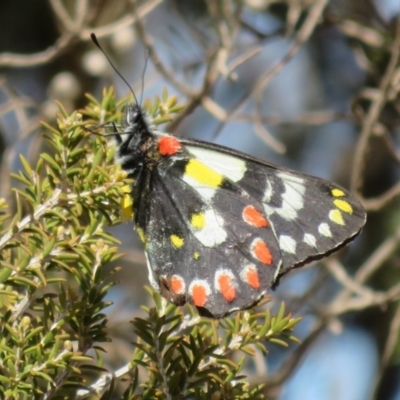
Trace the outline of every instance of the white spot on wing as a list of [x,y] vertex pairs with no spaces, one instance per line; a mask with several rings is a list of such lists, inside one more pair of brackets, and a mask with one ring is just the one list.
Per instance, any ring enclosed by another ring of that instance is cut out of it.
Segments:
[[318,232],[322,235],[328,237],[332,237],[332,234],[329,227],[327,223],[321,223],[318,227]]
[[246,162],[240,158],[208,149],[197,147],[192,146],[188,145],[187,148],[191,154],[197,158],[203,163],[215,171],[228,178],[234,182],[236,182],[243,178],[246,171]]
[[154,275],[154,271],[150,263],[147,252],[145,253],[148,271],[148,277],[150,284],[155,291],[160,292],[160,287]]
[[209,209],[204,212],[205,224],[204,228],[200,230],[193,231],[194,236],[206,247],[213,247],[222,243],[226,240],[227,234],[226,230],[223,228],[224,222],[223,218],[219,215],[212,209]]
[[304,193],[304,179],[291,173],[286,172],[282,171],[278,171],[277,174],[280,178],[286,182],[290,183],[293,186],[298,185],[298,191]]
[[276,174],[282,180],[284,187],[284,191],[282,194],[282,207],[272,207],[271,205],[265,204],[264,207],[267,214],[269,216],[274,213],[279,214],[284,220],[291,221],[296,219],[298,215],[298,211],[304,207],[304,196],[305,190],[304,179],[284,172],[280,172]]
[[266,181],[266,187],[263,199],[263,202],[267,202],[266,203],[270,202],[273,194],[273,191],[272,184],[269,178],[267,178]]
[[216,191],[216,188],[201,184],[196,180],[189,176],[185,174],[184,174],[182,178],[185,182],[198,192],[201,197],[205,200],[208,201],[212,200],[213,197]]
[[303,242],[313,247],[317,246],[316,245],[316,239],[314,235],[307,233],[304,235]]
[[281,249],[282,250],[286,252],[286,253],[295,254],[296,250],[296,241],[291,237],[287,235],[280,235],[279,240],[279,245]]

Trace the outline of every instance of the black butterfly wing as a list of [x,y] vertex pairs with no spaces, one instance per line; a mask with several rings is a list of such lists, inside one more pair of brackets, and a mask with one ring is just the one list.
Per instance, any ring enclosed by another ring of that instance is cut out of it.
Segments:
[[[189,152],[205,163],[209,163],[208,159],[217,159],[222,154],[240,158],[246,162],[246,170],[241,180],[236,183],[243,191],[262,203],[266,215],[272,226],[282,254],[282,264],[280,268],[279,275],[283,274],[294,267],[303,265],[308,262],[326,256],[346,244],[359,234],[366,221],[366,213],[360,202],[345,189],[335,183],[273,165],[221,146],[207,143],[205,152],[202,142],[190,141],[187,144]],[[214,168],[218,169],[218,163],[214,163]]]
[[151,280],[165,297],[176,304],[183,304],[187,301],[197,306],[202,314],[218,318],[236,310],[248,308],[257,303],[273,280],[281,262],[280,251],[271,227],[257,228],[246,223],[237,212],[250,204],[251,199],[246,199],[226,189],[220,191],[218,199],[211,201],[199,195],[200,186],[193,187],[182,179],[182,164],[175,159],[167,169],[167,173],[161,175],[154,172],[152,179],[151,199],[148,210],[148,219],[145,231],[145,244]]
[[197,141],[181,140],[183,147],[179,153],[163,160],[150,174],[143,220],[138,226],[143,229],[152,284],[162,292],[165,297],[176,304],[193,303],[205,314],[215,317],[221,317],[235,310],[250,307],[258,301],[269,287],[276,283],[281,274],[312,259],[319,258],[343,245],[359,232],[365,221],[365,213],[359,202],[342,188],[327,181],[285,170],[222,147]]

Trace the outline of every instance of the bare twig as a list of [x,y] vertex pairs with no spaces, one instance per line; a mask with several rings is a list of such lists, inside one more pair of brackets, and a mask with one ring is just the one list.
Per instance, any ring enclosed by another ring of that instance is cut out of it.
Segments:
[[10,53],[4,53],[0,54],[0,67],[4,67],[21,68],[31,67],[47,63],[51,61],[57,57],[70,46],[71,46],[79,40],[73,33],[66,32],[57,40],[55,44],[49,47],[44,51],[29,55],[25,55]]
[[278,371],[271,375],[267,377],[260,377],[256,382],[253,378],[252,383],[260,383],[264,384],[267,392],[268,398],[270,398],[269,394],[274,391],[275,388],[281,387],[283,383],[293,372],[302,360],[305,355],[310,348],[314,345],[316,340],[325,329],[325,324],[321,321],[316,323],[316,324],[310,333],[295,350],[291,353],[289,357],[283,364]]
[[[395,314],[392,319],[390,325],[388,337],[383,352],[380,363],[380,367],[378,372],[375,378],[374,387],[374,393],[376,394],[383,375],[385,371],[388,367],[390,363],[391,358],[397,347],[400,328],[400,305],[398,305]],[[370,398],[378,398],[374,396]]]
[[233,72],[233,71],[246,62],[261,52],[262,48],[262,47],[258,46],[254,48],[247,51],[238,57],[227,66],[226,72],[226,76],[230,76]]
[[364,286],[360,285],[357,281],[353,279],[349,276],[344,268],[339,262],[336,258],[330,258],[325,261],[325,264],[330,272],[343,286],[345,288],[350,292],[363,296],[368,297],[373,297],[373,291]]
[[379,95],[373,100],[362,126],[361,135],[356,148],[351,177],[351,187],[353,191],[360,192],[363,186],[363,173],[365,168],[367,157],[367,153],[369,149],[369,143],[373,133],[375,124],[379,121],[379,118],[384,106],[388,100],[393,77],[399,64],[400,54],[400,17],[398,17],[396,24],[396,32],[388,65],[379,85]]
[[264,73],[258,80],[252,93],[256,99],[261,97],[263,91],[268,84],[284,67],[294,56],[299,51],[301,47],[309,38],[318,23],[325,8],[328,2],[327,0],[317,0],[312,5],[306,19],[295,38],[294,43],[280,61],[275,64],[272,68]]
[[358,283],[362,284],[366,282],[378,269],[382,267],[385,261],[398,249],[400,242],[400,229],[398,229],[393,235],[388,237],[370,256],[364,263],[360,268],[355,275],[355,279]]
[[[307,41],[318,22],[327,3],[327,0],[317,0],[312,5],[306,20],[294,40],[294,44],[289,49],[283,57],[270,69],[259,78],[253,86],[252,90],[244,95],[229,112],[227,116],[229,120],[233,118],[234,114],[242,107],[249,97],[254,96],[258,102],[258,106],[256,115],[254,121],[259,133],[265,138],[268,144],[278,152],[283,152],[284,148],[283,144],[278,142],[274,137],[272,141],[271,134],[265,130],[262,124],[262,116],[260,111],[261,105],[261,97],[263,91],[267,85],[284,67],[294,56],[305,42]],[[214,136],[216,136],[223,126],[223,124],[220,124]]]
[[[75,26],[75,24],[73,20],[70,15],[65,8],[63,2],[60,0],[50,0],[50,3],[52,7],[53,11],[57,17],[59,22],[62,24],[66,31],[72,32],[76,33]],[[86,3],[85,1],[82,3]]]
[[264,126],[261,121],[262,111],[262,94],[268,84],[284,67],[294,56],[308,39],[315,28],[327,4],[327,0],[317,0],[312,5],[305,21],[295,38],[294,44],[289,49],[279,62],[275,64],[272,68],[262,75],[261,75],[256,84],[253,93],[256,103],[256,117],[254,121],[255,127],[260,136],[265,138],[266,143],[278,153],[283,153],[286,151],[286,147],[272,136]]
[[400,182],[399,182],[381,195],[374,198],[363,199],[363,204],[366,210],[371,211],[378,211],[385,207],[393,201],[400,197]]
[[54,206],[59,200],[61,193],[61,189],[56,189],[51,197],[44,203],[38,206],[32,215],[28,215],[19,222],[16,226],[12,228],[0,238],[0,250],[14,237],[20,233],[34,222],[38,220],[48,211],[54,207]]
[[[352,280],[344,271],[340,271],[340,274],[333,271],[338,280],[344,284],[344,288],[337,294],[325,311],[329,316],[340,315],[353,310],[361,310],[361,309],[384,304],[397,299],[400,294],[398,285],[394,286],[386,292],[376,292],[369,290],[364,291],[364,284],[369,278],[374,273],[383,266],[385,261],[397,250],[400,242],[400,228],[393,236],[385,240],[364,263],[357,272]],[[357,297],[352,297],[353,293],[357,293]],[[341,278],[345,275],[345,278]]]
[[[0,67],[21,68],[27,68],[45,64],[55,59],[61,54],[76,43],[80,41],[90,41],[90,34],[95,30],[98,38],[110,35],[118,29],[134,24],[137,18],[141,18],[152,11],[163,0],[152,0],[147,2],[137,10],[136,16],[123,16],[120,20],[113,22],[108,25],[98,28],[79,28],[83,23],[88,24],[87,15],[81,15],[78,20],[78,23],[67,18],[63,19],[67,30],[59,37],[54,45],[48,47],[46,50],[32,54],[24,55],[26,54],[4,53],[0,53]],[[52,6],[55,7],[56,14],[61,18],[66,12],[61,3],[57,0],[53,0]],[[78,11],[79,13],[87,2],[78,2]],[[84,8],[88,13],[91,9]]]
[[[295,119],[288,120],[287,118],[282,118],[278,116],[272,115],[265,115],[261,116],[261,121],[263,124],[278,125],[288,126],[307,125],[315,126],[322,125],[339,120],[343,120],[347,121],[354,122],[354,116],[348,113],[342,112],[338,112],[327,110],[325,111],[320,111],[308,112],[303,114]],[[232,119],[236,121],[250,121],[255,119],[255,115],[251,114],[244,114],[239,114]]]
[[135,24],[136,30],[142,42],[148,51],[149,52],[149,56],[158,72],[170,83],[185,95],[194,97],[198,95],[199,91],[193,89],[186,85],[181,83],[178,79],[176,79],[174,74],[166,68],[164,64],[161,60],[153,44],[152,40],[147,33],[145,29],[141,19],[138,14],[136,6],[137,1],[133,0],[132,5],[133,13],[136,18],[136,22]]
[[204,77],[201,89],[197,95],[192,97],[185,106],[181,113],[169,125],[168,130],[173,132],[182,121],[188,115],[195,110],[198,105],[201,104],[204,98],[209,92],[218,78],[219,74],[216,61],[217,57],[217,53],[213,53],[210,57],[207,66],[207,70]]
[[374,47],[381,48],[387,46],[387,41],[384,34],[379,32],[375,29],[365,26],[355,21],[349,20],[345,20],[338,25],[342,32],[346,35],[350,37],[355,38],[359,40],[369,46]]

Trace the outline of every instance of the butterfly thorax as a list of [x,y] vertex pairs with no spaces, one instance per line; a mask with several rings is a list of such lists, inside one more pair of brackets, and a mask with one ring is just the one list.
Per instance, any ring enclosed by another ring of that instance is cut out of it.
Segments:
[[153,133],[153,130],[146,114],[137,104],[129,104],[126,109],[123,124],[123,131],[118,135],[116,135],[116,152],[115,159],[128,174],[133,177],[137,174],[138,170],[152,170],[161,157],[158,151],[156,139]]

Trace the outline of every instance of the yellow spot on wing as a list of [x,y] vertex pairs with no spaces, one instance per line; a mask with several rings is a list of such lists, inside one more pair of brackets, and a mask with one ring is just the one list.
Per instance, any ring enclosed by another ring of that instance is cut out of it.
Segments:
[[173,246],[179,249],[180,248],[184,245],[184,239],[178,236],[179,235],[172,234],[170,237],[171,243],[172,241]]
[[331,210],[329,214],[329,218],[334,222],[339,225],[343,225],[345,224],[343,218],[343,217],[340,211],[336,209],[337,210]]
[[191,218],[191,223],[192,227],[198,230],[200,230],[204,228],[205,226],[205,218],[204,213],[196,213],[198,214],[193,214]]
[[131,189],[128,184],[121,189],[124,193],[123,197],[121,199],[121,204],[120,202],[121,207],[122,215],[123,220],[128,220],[132,219],[134,214],[133,209],[133,200],[131,194]]
[[335,188],[334,190],[333,188],[331,192],[334,197],[341,197],[345,195],[345,194],[342,190]]
[[197,260],[201,257],[200,256],[199,252],[195,251],[193,255],[193,257],[196,261]]
[[212,187],[216,187],[220,186],[223,180],[223,176],[211,168],[206,165],[195,159],[191,159],[187,165],[185,170],[185,174],[200,183]]
[[142,229],[139,227],[137,227],[136,230],[138,234],[139,238],[143,244],[146,240],[145,235],[143,229]]
[[350,214],[353,212],[353,208],[352,207],[348,202],[344,200],[343,200],[338,199],[334,200],[334,205],[340,210]]

